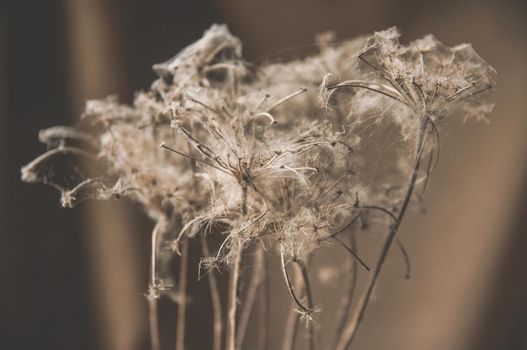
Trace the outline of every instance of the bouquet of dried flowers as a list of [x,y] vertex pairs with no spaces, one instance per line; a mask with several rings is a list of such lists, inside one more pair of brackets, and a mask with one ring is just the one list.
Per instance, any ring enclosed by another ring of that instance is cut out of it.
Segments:
[[[140,203],[155,223],[152,235],[150,278],[147,296],[150,307],[150,334],[152,350],[160,350],[157,307],[160,296],[174,297],[179,304],[176,349],[185,349],[186,290],[188,247],[190,240],[199,240],[203,254],[199,269],[208,279],[213,308],[213,349],[241,350],[256,296],[267,277],[265,262],[271,252],[279,259],[283,277],[294,305],[286,327],[282,348],[294,350],[299,319],[306,320],[307,347],[348,349],[356,335],[391,247],[395,244],[407,260],[406,251],[396,234],[408,208],[419,200],[439,159],[440,131],[445,121],[455,118],[485,118],[493,106],[482,98],[495,85],[495,71],[467,44],[447,48],[431,35],[402,46],[396,28],[337,43],[330,35],[320,36],[318,54],[301,60],[254,66],[243,59],[241,42],[222,25],[213,25],[201,38],[168,61],[152,66],[158,77],[147,91],[137,92],[132,106],[123,105],[114,97],[88,102],[79,127],[51,127],[38,135],[49,150],[21,169],[24,182],[43,182],[61,190],[61,205],[69,208],[87,199],[127,198]],[[317,310],[310,283],[309,259],[321,246],[333,244],[350,253],[354,269],[341,272],[352,288],[342,296],[334,339],[315,340],[314,324]],[[376,262],[370,268],[356,250],[356,235],[360,230],[380,231],[386,231]],[[393,157],[380,164],[368,158],[369,149],[377,146],[382,129],[395,129],[398,136]],[[238,304],[241,258],[250,251],[254,262],[240,308]],[[217,269],[229,269],[228,302],[223,306],[215,273]],[[355,301],[352,297],[359,266],[367,271],[368,279],[361,297]],[[169,263],[175,256],[181,259],[179,278],[176,284]],[[383,178],[372,182],[370,169],[382,166]],[[211,250],[210,236],[222,236],[222,243]]]

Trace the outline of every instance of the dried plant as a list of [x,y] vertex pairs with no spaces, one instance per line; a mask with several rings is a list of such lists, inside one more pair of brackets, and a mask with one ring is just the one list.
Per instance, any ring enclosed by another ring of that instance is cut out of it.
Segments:
[[[336,44],[330,36],[321,36],[319,54],[301,60],[255,67],[242,58],[241,42],[230,34],[226,26],[214,25],[197,41],[166,62],[152,66],[159,77],[147,91],[137,93],[132,106],[121,105],[115,97],[88,102],[79,128],[55,127],[42,131],[39,138],[50,149],[21,170],[23,181],[47,183],[60,189],[62,206],[71,207],[87,199],[128,198],[140,203],[156,224],[152,234],[152,250],[148,293],[152,350],[160,350],[157,304],[163,294],[173,298],[179,304],[176,349],[185,348],[186,291],[188,243],[199,238],[203,255],[199,269],[207,275],[213,304],[213,349],[240,350],[257,295],[264,292],[267,276],[265,262],[274,251],[279,258],[284,280],[293,301],[282,349],[294,349],[299,318],[307,322],[308,349],[323,348],[348,349],[357,333],[392,244],[396,243],[408,263],[407,253],[396,234],[408,208],[420,198],[416,190],[424,191],[439,156],[440,128],[449,119],[485,118],[493,107],[482,98],[494,85],[495,71],[466,43],[449,49],[431,35],[404,46],[399,43],[399,32],[395,28]],[[334,339],[316,340],[313,323],[317,321],[317,308],[311,289],[309,260],[318,248],[334,243],[350,253],[352,269],[340,271],[349,282],[349,289],[342,297]],[[369,268],[356,251],[357,232],[387,230],[377,261]],[[387,129],[397,130],[399,137],[392,147],[400,150],[380,165],[367,156],[379,136]],[[250,251],[254,261],[240,312],[237,304],[242,257]],[[215,269],[229,268],[228,305],[222,306]],[[369,278],[361,297],[354,302],[359,265]],[[179,281],[175,283],[169,264],[175,253],[181,257]],[[223,236],[222,244],[213,253],[209,247],[210,235]],[[382,166],[384,177],[374,182],[367,171]]]

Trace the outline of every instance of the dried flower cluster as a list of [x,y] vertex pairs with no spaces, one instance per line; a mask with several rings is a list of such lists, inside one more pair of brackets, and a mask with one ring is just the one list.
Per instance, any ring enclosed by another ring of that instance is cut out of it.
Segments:
[[[417,186],[424,187],[438,157],[439,123],[448,118],[484,117],[493,107],[481,100],[482,93],[494,87],[495,71],[466,43],[449,49],[430,35],[403,47],[399,42],[399,32],[394,28],[365,37],[336,44],[328,36],[321,37],[319,54],[302,60],[254,67],[243,59],[241,42],[230,34],[226,26],[214,25],[197,41],[166,62],[152,66],[159,77],[147,91],[137,93],[132,106],[123,105],[114,97],[87,103],[82,123],[91,125],[89,129],[56,127],[41,131],[40,140],[48,145],[49,150],[22,169],[23,181],[48,183],[60,189],[62,206],[71,207],[86,199],[129,198],[140,203],[156,223],[152,236],[152,262],[148,297],[152,306],[151,325],[153,350],[160,349],[157,331],[156,299],[174,289],[169,264],[175,253],[186,257],[186,240],[201,239],[203,250],[202,268],[207,269],[212,293],[218,294],[213,272],[215,268],[231,268],[226,332],[223,336],[222,316],[215,315],[214,350],[220,350],[224,337],[226,350],[240,349],[254,296],[263,277],[260,271],[253,271],[246,298],[237,326],[237,289],[242,255],[248,250],[256,251],[255,259],[274,249],[280,257],[286,283],[298,310],[308,319],[313,319],[314,306],[310,290],[307,267],[310,257],[321,245],[335,243],[347,250],[359,264],[370,271],[344,237],[352,235],[371,217],[382,219],[388,232],[379,260],[369,274],[371,278],[352,316],[342,315],[342,329],[335,340],[336,348],[342,350],[348,347],[359,325],[390,246],[396,239],[397,230]],[[393,174],[391,183],[374,183],[362,174],[379,165],[368,161],[363,131],[366,125],[369,129],[396,128],[405,149],[385,172]],[[206,239],[211,235],[223,235],[222,244],[211,253]],[[310,349],[316,346],[312,325],[308,323]],[[421,159],[429,158],[427,169],[420,169]],[[178,334],[179,349],[184,347],[184,334]],[[221,305],[215,301],[215,313],[221,313]],[[184,310],[179,321],[185,323]],[[290,265],[298,267],[296,275]]]

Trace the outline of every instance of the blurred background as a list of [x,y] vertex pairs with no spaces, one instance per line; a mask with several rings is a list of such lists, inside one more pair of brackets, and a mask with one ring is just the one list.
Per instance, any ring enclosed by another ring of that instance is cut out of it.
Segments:
[[[196,39],[213,23],[225,23],[243,42],[246,59],[257,63],[303,54],[302,48],[311,47],[317,33],[333,29],[341,39],[397,26],[402,30],[405,43],[431,32],[447,46],[469,41],[498,72],[498,88],[494,95],[497,104],[489,124],[468,122],[443,137],[441,159],[425,197],[426,213],[409,214],[400,232],[412,261],[412,279],[401,279],[401,263],[398,257],[386,268],[356,343],[357,349],[393,349],[464,350],[527,349],[527,180],[527,6],[520,0],[429,1],[407,0],[287,0],[145,1],[139,0],[5,1],[0,5],[0,349],[64,349],[139,350],[148,348],[146,291],[150,232],[153,226],[136,206],[124,202],[90,203],[68,210],[60,208],[57,191],[47,186],[22,184],[19,169],[45,150],[36,138],[39,130],[50,126],[74,123],[83,111],[85,100],[116,94],[124,101],[131,101],[135,90],[147,89],[155,77],[150,65],[165,60]],[[190,303],[189,349],[207,349],[211,343],[198,327],[209,320],[208,306]],[[336,281],[316,286],[315,297],[324,300],[335,293]],[[270,317],[283,318],[279,310]],[[280,280],[272,286],[284,288]]]

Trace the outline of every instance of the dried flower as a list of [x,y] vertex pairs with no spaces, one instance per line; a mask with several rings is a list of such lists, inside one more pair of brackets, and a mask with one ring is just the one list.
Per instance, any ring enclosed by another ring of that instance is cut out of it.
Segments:
[[[157,299],[166,294],[180,304],[178,325],[185,325],[185,283],[188,240],[200,238],[204,255],[199,266],[208,273],[215,313],[214,348],[219,350],[222,343],[221,305],[213,270],[227,266],[231,269],[225,348],[232,350],[242,343],[255,293],[263,277],[252,278],[240,327],[236,336],[237,289],[242,254],[255,248],[260,260],[264,243],[279,254],[286,285],[302,317],[311,321],[317,309],[313,302],[309,280],[309,260],[321,245],[335,243],[345,249],[367,271],[371,268],[355,251],[354,237],[350,246],[339,235],[354,235],[372,221],[389,229],[379,260],[374,266],[372,277],[351,324],[339,333],[338,350],[346,349],[355,334],[392,241],[397,241],[407,262],[407,252],[395,236],[416,187],[425,187],[432,169],[434,150],[439,147],[437,122],[455,116],[484,118],[493,106],[481,101],[480,96],[495,85],[495,71],[466,44],[448,48],[429,35],[406,46],[399,45],[399,32],[394,28],[334,45],[329,37],[320,39],[320,54],[302,60],[254,67],[243,59],[241,42],[230,34],[226,26],[214,25],[201,38],[168,61],[152,66],[159,77],[147,91],[137,93],[132,106],[123,105],[114,97],[87,103],[83,121],[91,129],[56,127],[42,131],[39,138],[51,149],[22,169],[22,180],[29,182],[43,182],[56,187],[62,192],[61,205],[71,207],[86,199],[128,198],[140,203],[156,224],[152,234],[152,254],[148,293],[152,338],[157,336]],[[379,125],[398,124],[403,139],[416,151],[410,158],[404,151],[392,162],[400,176],[388,183],[372,181],[360,172],[379,166],[366,157],[360,126],[372,120]],[[180,254],[182,261],[178,291],[169,266],[174,254]],[[223,240],[216,252],[209,252],[207,236],[222,235]],[[428,170],[420,172],[421,159],[430,154]],[[312,323],[307,323],[311,350],[315,343]],[[180,331],[176,342],[181,349],[185,344]],[[160,342],[153,338],[152,345],[155,350]],[[399,183],[400,179],[408,179],[408,186]],[[427,136],[431,133],[437,136],[434,142]],[[349,311],[352,305],[350,300],[344,307]],[[346,311],[340,323],[347,323]],[[263,276],[259,269],[252,276]]]

